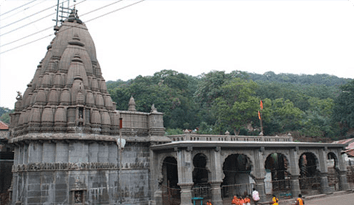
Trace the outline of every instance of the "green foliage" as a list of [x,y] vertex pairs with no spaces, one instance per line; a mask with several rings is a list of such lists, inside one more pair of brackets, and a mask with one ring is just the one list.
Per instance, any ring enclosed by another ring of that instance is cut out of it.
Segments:
[[9,109],[10,108],[0,107],[0,121],[1,121],[8,124],[10,123],[10,116],[9,114],[13,113],[13,110]]
[[236,134],[238,134],[241,128],[251,122],[257,114],[258,105],[259,99],[253,95],[257,86],[257,84],[252,81],[249,81],[238,78],[236,78],[231,81],[224,84],[220,89],[221,96],[215,99],[215,103],[213,104],[213,108],[216,112],[217,124],[217,129],[222,133],[226,131],[225,128],[228,127]]
[[212,125],[208,125],[207,123],[203,121],[204,122],[201,122],[198,128],[199,128],[198,132],[196,133],[201,134],[218,134],[216,133],[215,132]]
[[341,91],[339,95],[335,100],[335,103],[333,111],[333,119],[335,122],[339,122],[342,126],[342,134],[345,134],[348,129],[349,131],[349,128],[354,128],[354,79],[346,84],[340,87]]
[[[267,72],[262,75],[237,71],[226,73],[222,71],[214,71],[195,77],[169,70],[163,70],[151,76],[138,76],[134,79],[125,82],[120,80],[107,82],[107,87],[112,98],[117,104],[117,110],[127,110],[130,97],[134,97],[138,111],[149,112],[153,103],[159,111],[164,113],[164,124],[167,129],[166,133],[182,133],[182,129],[194,129],[198,127],[198,133],[205,134],[224,134],[227,129],[232,134],[238,134],[257,135],[260,130],[260,123],[258,118],[259,100],[262,99],[264,108],[261,112],[264,131],[264,135],[272,135],[290,132],[297,132],[304,136],[315,137],[329,137],[335,140],[341,134],[345,134],[350,128],[354,128],[354,105],[353,95],[354,91],[354,83],[350,80],[324,74],[309,75],[279,74],[272,72]],[[247,130],[250,125],[254,130]]]
[[[189,85],[190,82],[194,82],[191,77],[171,70],[164,70],[154,74],[154,76],[146,76],[148,77],[139,76],[125,84],[121,84],[117,87],[113,89],[109,89],[109,93],[111,94],[112,98],[117,104],[117,109],[122,110],[127,110],[130,97],[133,96],[136,103],[136,109],[143,112],[150,112],[153,103],[159,111],[164,113],[164,122],[166,127],[171,128],[195,128],[199,123],[197,119],[197,108],[193,101],[193,96],[194,90],[189,89],[194,87]],[[184,127],[186,122],[188,122],[188,127]]]
[[168,128],[167,130],[166,128],[165,135],[176,135],[183,134],[183,130],[181,129],[174,129]]
[[293,84],[306,85],[315,85],[334,86],[343,85],[350,81],[350,79],[340,78],[336,76],[325,74],[306,75],[304,74],[300,75],[294,74],[288,74],[282,73],[278,74],[278,75],[271,71],[262,74],[248,73],[248,74],[250,78],[251,79],[256,82],[262,81],[267,82],[274,82],[295,85]]

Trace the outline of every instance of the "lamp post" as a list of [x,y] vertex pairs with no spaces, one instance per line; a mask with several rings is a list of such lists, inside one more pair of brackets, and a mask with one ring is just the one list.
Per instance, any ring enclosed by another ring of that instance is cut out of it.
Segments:
[[122,160],[122,150],[123,150],[126,143],[125,139],[122,139],[122,118],[119,118],[119,128],[120,126],[119,133],[119,139],[117,139],[117,146],[119,150],[119,168],[118,177],[119,195],[119,203],[122,204],[122,199],[121,184],[121,178]]

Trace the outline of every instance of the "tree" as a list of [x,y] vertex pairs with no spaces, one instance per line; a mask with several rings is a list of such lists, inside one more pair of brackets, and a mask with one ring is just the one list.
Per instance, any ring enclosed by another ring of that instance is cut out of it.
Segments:
[[225,132],[225,127],[230,129],[235,133],[233,134],[238,134],[242,127],[243,127],[249,123],[251,123],[255,116],[257,116],[257,112],[259,105],[259,99],[253,95],[257,86],[257,84],[252,81],[249,81],[238,78],[236,78],[222,86],[220,91],[222,94],[220,97],[216,98],[213,108],[216,112],[217,121],[216,126],[220,133]]
[[150,112],[152,103],[159,111],[164,113],[164,123],[165,127],[170,128],[193,129],[200,124],[197,113],[198,108],[193,101],[193,95],[194,91],[188,90],[194,86],[189,86],[189,81],[191,77],[173,70],[164,70],[154,74],[154,76],[138,76],[127,84],[121,84],[119,87],[109,90],[113,100],[117,103],[117,108],[120,110],[127,110],[130,97],[133,96],[136,103],[136,110],[144,112]]
[[340,123],[342,125],[342,129],[344,130],[348,130],[350,128],[354,128],[354,79],[346,84],[340,87],[341,91],[339,95],[335,100],[334,103],[333,116],[333,120]]
[[305,113],[305,116],[303,122],[302,134],[306,136],[315,137],[333,137],[337,134],[336,132],[337,128],[335,123],[332,122],[332,117],[334,102],[334,100],[329,98],[327,99],[320,99],[315,97],[311,97],[308,101],[310,105],[308,109]]
[[10,123],[10,116],[9,114],[13,113],[13,110],[9,109],[10,108],[0,107],[0,121],[1,121],[8,124]]

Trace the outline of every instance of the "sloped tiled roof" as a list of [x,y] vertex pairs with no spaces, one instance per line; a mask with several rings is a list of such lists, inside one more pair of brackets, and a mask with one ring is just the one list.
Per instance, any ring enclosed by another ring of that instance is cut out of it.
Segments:
[[352,139],[345,139],[333,142],[335,144],[347,144],[347,147],[345,149],[347,150],[343,151],[349,155],[347,156],[351,156],[354,157],[354,138],[350,138]]
[[350,157],[354,157],[354,149],[351,149],[344,152]]
[[8,130],[9,128],[7,124],[1,121],[0,122],[0,130]]

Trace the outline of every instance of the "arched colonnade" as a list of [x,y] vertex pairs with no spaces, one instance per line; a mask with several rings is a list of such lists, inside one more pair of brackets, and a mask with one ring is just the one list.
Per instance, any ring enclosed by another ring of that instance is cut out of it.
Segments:
[[[195,193],[203,194],[209,197],[214,204],[221,205],[224,197],[229,197],[235,194],[251,193],[250,192],[254,186],[259,192],[262,200],[265,200],[266,192],[266,186],[265,177],[270,175],[273,181],[285,181],[288,183],[287,187],[292,196],[296,196],[303,191],[303,186],[302,179],[316,178],[320,193],[329,193],[333,192],[333,188],[329,186],[328,177],[328,168],[327,159],[334,159],[337,172],[339,188],[341,190],[347,190],[349,186],[346,179],[346,169],[344,161],[340,155],[342,146],[327,144],[320,144],[316,143],[304,145],[300,143],[255,143],[225,142],[220,143],[192,142],[179,142],[153,146],[151,151],[153,163],[151,163],[159,166],[151,168],[152,174],[151,188],[154,194],[154,198],[153,202],[157,204],[168,204],[163,202],[165,187],[177,190],[174,197],[181,205],[191,205]],[[251,183],[251,187],[246,185]]]

